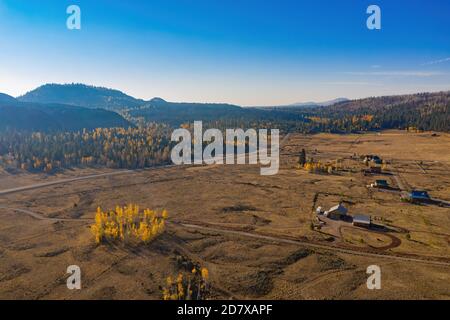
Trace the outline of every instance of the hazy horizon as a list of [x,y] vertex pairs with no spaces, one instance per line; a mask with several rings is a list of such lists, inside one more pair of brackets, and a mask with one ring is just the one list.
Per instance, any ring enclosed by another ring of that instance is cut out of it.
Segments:
[[[0,94],[8,94],[14,98],[18,98],[42,86],[47,85],[81,85],[92,86],[98,88],[102,88],[106,89],[117,90],[133,98],[148,101],[155,98],[159,98],[169,102],[180,103],[201,103],[234,104],[227,101],[190,101],[184,100],[176,101],[169,99],[165,97],[157,96],[146,98],[135,96],[124,91],[119,88],[98,86],[94,84],[86,83],[46,83],[26,91],[18,95],[12,95],[5,92],[0,91]],[[340,99],[357,100],[357,99],[372,98],[381,97],[387,95],[381,95],[375,96],[367,96],[356,98],[341,97],[337,97],[327,100],[320,100],[298,101],[290,103],[284,104],[271,104],[251,105],[247,105],[233,104],[242,107],[262,107],[283,106],[287,106],[304,105],[316,103],[318,104],[332,101]],[[434,93],[450,91],[450,87],[448,90],[426,91],[406,93],[404,94]],[[396,95],[405,95],[403,94],[393,94]]]
[[430,2],[410,1],[376,1],[382,11],[382,30],[367,30],[366,25],[368,1],[346,2],[320,0],[313,3],[301,3],[297,1],[261,1],[250,0],[231,6],[204,0],[191,1],[136,1],[131,4],[118,1],[77,1],[82,13],[82,30],[67,30],[66,25],[68,1],[20,1],[0,0],[1,37],[0,54],[0,91],[16,97],[47,83],[82,83],[121,90],[131,96],[147,100],[157,96],[175,102],[224,102],[244,106],[286,105],[310,101],[326,101],[341,97],[352,99],[379,96],[450,90],[450,27],[447,21],[450,3],[440,3],[439,7]]

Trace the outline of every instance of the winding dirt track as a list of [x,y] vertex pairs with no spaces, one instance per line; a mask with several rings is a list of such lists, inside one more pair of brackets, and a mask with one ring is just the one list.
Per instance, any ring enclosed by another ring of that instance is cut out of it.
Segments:
[[344,239],[343,233],[342,231],[343,229],[358,230],[371,233],[378,234],[388,237],[391,241],[390,243],[384,246],[374,248],[374,249],[382,251],[395,248],[401,245],[401,240],[393,235],[385,232],[383,232],[355,227],[345,226],[340,226],[339,229],[339,233],[341,237],[341,239]]
[[364,250],[358,249],[345,248],[317,243],[301,240],[296,240],[285,237],[260,234],[260,233],[232,230],[223,228],[211,227],[197,224],[176,222],[171,222],[172,224],[176,224],[188,228],[220,233],[255,238],[257,239],[289,244],[297,245],[319,249],[330,250],[336,252],[369,257],[382,258],[404,261],[411,262],[415,262],[450,267],[450,262],[444,261],[431,260],[433,257],[418,256],[420,255],[395,254],[377,253],[376,251],[370,252]]
[[39,213],[34,212],[26,209],[14,208],[9,207],[0,205],[0,209],[4,209],[13,211],[26,214],[38,220],[42,220],[54,222],[72,222],[89,221],[93,221],[93,219],[87,218],[55,218],[47,217]]

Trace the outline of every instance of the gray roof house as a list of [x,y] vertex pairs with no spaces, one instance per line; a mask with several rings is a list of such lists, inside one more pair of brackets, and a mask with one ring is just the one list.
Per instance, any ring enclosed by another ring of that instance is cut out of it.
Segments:
[[338,204],[329,209],[330,210],[325,211],[324,215],[331,218],[339,216],[346,215],[348,211],[342,204]]

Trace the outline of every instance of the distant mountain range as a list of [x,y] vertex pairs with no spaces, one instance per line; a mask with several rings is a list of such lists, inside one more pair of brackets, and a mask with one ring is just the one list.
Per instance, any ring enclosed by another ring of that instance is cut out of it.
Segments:
[[307,109],[309,108],[324,107],[333,105],[338,103],[350,101],[352,101],[346,98],[337,98],[332,100],[320,102],[312,102],[314,101],[306,102],[301,102],[285,105],[278,105],[252,106],[248,106],[245,108],[249,108],[270,109],[284,109],[292,107],[295,108],[303,108]]
[[206,121],[213,120],[236,119],[244,119],[248,120],[255,119],[285,119],[288,115],[283,112],[244,108],[236,105],[221,103],[188,103],[168,102],[161,98],[156,98],[146,101],[141,99],[137,99],[117,90],[79,84],[46,84],[17,98],[20,102],[47,104],[60,104],[78,106],[89,108],[100,108],[112,111],[122,112],[127,111],[132,117],[143,117],[146,121],[163,122],[176,126],[182,123],[191,122],[195,120],[201,120]]
[[[245,108],[235,105],[223,103],[182,103],[168,102],[161,98],[154,98],[148,101],[137,99],[117,90],[78,84],[47,84],[16,98],[0,93],[0,129],[7,127],[32,130],[77,130],[83,128],[130,126],[131,124],[116,112],[126,113],[135,118],[142,118],[147,121],[162,122],[175,126],[196,120],[211,121],[224,121],[236,124],[253,123],[257,121],[274,122],[278,125],[293,128],[298,124],[310,122],[311,117],[335,120],[357,118],[364,115],[373,115],[373,122],[366,128],[403,128],[409,126],[416,126],[431,130],[450,131],[450,92],[442,92],[368,98],[355,100],[340,98],[328,101],[298,103],[286,106]],[[336,125],[326,125],[318,123],[313,130],[335,130]],[[312,126],[300,125],[308,131]],[[353,130],[351,123],[345,130]]]
[[339,103],[343,102],[350,101],[349,99],[345,98],[337,98],[332,100],[320,102],[309,102],[295,103],[287,106],[302,107],[309,107],[326,106],[330,106]]
[[[148,101],[132,97],[118,90],[92,86],[81,84],[46,84],[35,89],[16,99],[23,102],[48,103],[53,103],[66,104],[91,108],[100,108],[119,111],[126,109],[128,110],[140,108],[168,106],[169,107],[176,107],[180,109],[203,108],[207,109],[214,108],[219,109],[223,107],[227,109],[231,106],[234,110],[241,107],[234,105],[219,103],[176,103],[168,102],[160,98],[154,98]],[[290,106],[297,107],[306,107],[327,106],[350,100],[346,98],[337,98],[337,99],[321,102],[308,102],[296,103],[281,107],[286,107]]]

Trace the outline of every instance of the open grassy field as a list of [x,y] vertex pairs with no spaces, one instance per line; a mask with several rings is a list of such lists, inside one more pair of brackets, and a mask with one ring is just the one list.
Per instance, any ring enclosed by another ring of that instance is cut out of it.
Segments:
[[[260,176],[259,165],[181,166],[144,170],[53,185],[6,194],[0,197],[0,299],[160,299],[166,277],[199,265],[209,269],[212,298],[311,299],[450,299],[450,207],[434,205],[417,205],[400,201],[400,190],[387,192],[366,187],[376,179],[386,179],[393,187],[404,190],[426,189],[433,198],[450,201],[450,135],[386,131],[379,134],[343,135],[322,134],[314,135],[290,134],[281,150],[281,168],[276,176]],[[169,217],[166,232],[150,244],[136,247],[116,243],[96,245],[89,229],[97,207],[107,210],[128,203],[137,203],[141,208],[168,209]],[[326,224],[320,229],[311,227],[316,222],[315,207],[328,208],[340,202],[344,203],[350,214],[369,214],[375,223],[386,228],[383,232],[358,228],[344,222]],[[89,169],[78,169],[51,176],[24,174],[12,176],[4,172],[0,172],[0,190],[110,171]],[[331,174],[315,174],[297,168],[298,155],[303,147],[308,156],[323,162],[340,162],[340,170]],[[364,176],[360,171],[366,167],[358,157],[366,154],[377,154],[387,162],[386,175]],[[82,269],[82,289],[70,291],[66,286],[66,267],[75,264]],[[373,264],[380,265],[382,272],[382,290],[368,290],[366,268]]]

